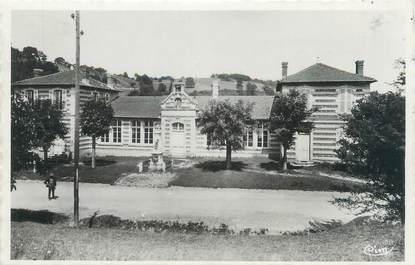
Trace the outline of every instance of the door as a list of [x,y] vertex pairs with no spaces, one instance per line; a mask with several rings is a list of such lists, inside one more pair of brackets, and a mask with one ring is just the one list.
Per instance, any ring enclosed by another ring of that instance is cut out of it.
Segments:
[[295,146],[296,160],[299,161],[309,161],[310,159],[310,135],[308,134],[298,134],[296,137]]
[[172,128],[170,136],[171,150],[172,157],[173,156],[178,157],[182,157],[186,155],[185,142],[184,124],[179,122],[177,122],[172,124]]

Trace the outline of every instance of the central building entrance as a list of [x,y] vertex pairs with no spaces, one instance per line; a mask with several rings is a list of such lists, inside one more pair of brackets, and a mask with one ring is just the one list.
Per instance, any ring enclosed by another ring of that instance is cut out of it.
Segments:
[[171,137],[170,136],[171,147],[171,152],[172,156],[178,157],[182,157],[186,156],[185,139],[184,124],[179,122],[176,122],[172,124]]

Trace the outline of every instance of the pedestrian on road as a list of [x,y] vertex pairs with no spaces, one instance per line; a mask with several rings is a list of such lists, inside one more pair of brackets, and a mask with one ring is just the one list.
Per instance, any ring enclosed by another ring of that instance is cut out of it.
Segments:
[[53,173],[50,173],[48,179],[44,181],[45,184],[48,189],[48,200],[55,199],[55,191],[57,183],[56,179]]

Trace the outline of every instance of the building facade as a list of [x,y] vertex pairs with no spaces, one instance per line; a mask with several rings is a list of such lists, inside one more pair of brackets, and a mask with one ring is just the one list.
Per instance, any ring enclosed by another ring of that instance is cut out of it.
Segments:
[[[282,148],[275,134],[269,130],[269,121],[274,101],[274,96],[219,96],[220,80],[212,79],[212,96],[191,96],[187,93],[183,82],[174,82],[170,95],[164,96],[125,96],[122,89],[113,89],[113,85],[108,86],[93,79],[83,78],[81,84],[81,105],[88,99],[102,97],[109,99],[114,110],[114,120],[109,132],[97,141],[96,150],[97,156],[149,156],[156,151],[175,157],[198,157],[202,156],[221,157],[226,155],[225,147],[216,149],[211,148],[207,136],[200,133],[201,129],[198,125],[198,116],[212,100],[226,100],[235,103],[241,100],[253,105],[252,118],[256,121],[254,126],[247,127],[243,138],[244,150],[234,151],[233,156],[242,157],[262,156],[277,159],[281,157]],[[338,148],[337,143],[342,134],[343,122],[340,115],[349,113],[356,100],[368,94],[370,89],[370,85],[375,79],[363,76],[363,61],[356,61],[356,73],[351,73],[318,63],[292,75],[287,75],[288,63],[282,63],[282,78],[277,87],[277,93],[287,93],[291,90],[297,90],[307,95],[309,108],[319,108],[311,117],[315,128],[308,134],[297,134],[295,144],[287,154],[290,161],[333,161],[337,159],[334,150]],[[28,100],[49,99],[62,105],[65,116],[64,121],[71,131],[64,140],[65,151],[73,151],[71,135],[74,114],[73,101],[73,70],[61,73],[19,81],[12,85],[13,89],[24,95]],[[80,143],[81,156],[89,156],[91,152],[91,139],[82,135]]]
[[291,90],[296,90],[307,95],[309,108],[316,108],[317,110],[311,117],[314,127],[310,134],[297,134],[295,144],[287,153],[289,160],[310,161],[333,161],[337,160],[335,150],[339,148],[338,142],[342,135],[344,122],[341,117],[345,114],[350,114],[353,106],[357,100],[367,95],[370,91],[370,84],[377,80],[363,75],[363,70],[364,62],[359,60],[355,62],[356,73],[351,73],[320,63],[315,64],[299,72],[292,75],[287,75],[289,65],[285,62],[282,63],[282,79],[279,85],[279,90],[283,93],[287,93]]

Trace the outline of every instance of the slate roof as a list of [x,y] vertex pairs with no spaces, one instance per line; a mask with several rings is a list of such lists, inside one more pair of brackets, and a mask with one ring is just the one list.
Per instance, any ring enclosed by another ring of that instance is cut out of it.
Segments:
[[[70,85],[74,86],[75,82],[75,70],[69,70],[71,71],[66,71],[38,77],[31,78],[15,82],[11,85],[16,87],[23,86],[34,86],[57,85]],[[109,88],[107,85],[92,78],[88,78],[89,82],[86,82],[82,79],[86,79],[86,75],[83,73],[81,73],[81,86],[88,88],[96,88],[114,91],[116,90]]]
[[[112,102],[112,106],[114,110],[114,116],[122,118],[160,118],[161,110],[161,102],[168,96],[121,96]],[[232,103],[235,103],[241,100],[247,103],[253,103],[252,119],[269,119],[274,98],[273,96],[221,96],[216,99],[223,100],[228,100]],[[197,103],[200,110],[204,109],[212,98],[209,96],[194,96],[193,98]]]
[[114,111],[114,117],[143,118],[159,118],[161,113],[161,102],[168,96],[120,96],[112,102],[112,106]]
[[344,71],[321,63],[317,63],[305,69],[294,74],[288,76],[282,79],[281,83],[299,83],[322,82],[366,82],[371,83],[377,81],[376,79],[369,77]]
[[[245,103],[253,103],[252,118],[255,119],[270,119],[271,111],[274,99],[274,96],[220,96],[216,99],[223,100],[228,100],[234,104],[241,100]],[[213,98],[210,96],[194,96],[198,104],[199,109],[202,110],[206,108],[209,102]]]

